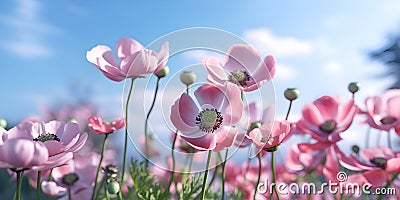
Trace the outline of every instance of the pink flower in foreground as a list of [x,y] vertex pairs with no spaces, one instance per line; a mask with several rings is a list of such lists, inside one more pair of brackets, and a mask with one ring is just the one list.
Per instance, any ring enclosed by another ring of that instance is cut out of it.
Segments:
[[36,146],[40,145],[44,145],[48,152],[48,160],[43,167],[43,169],[47,169],[61,165],[72,158],[72,153],[76,152],[83,147],[88,137],[87,133],[80,134],[80,129],[78,124],[70,122],[51,121],[47,123],[43,122],[36,122],[34,123],[30,122],[22,123],[11,129],[8,132],[4,138],[7,140],[16,140],[16,143],[22,143],[17,140],[28,140],[34,142]]
[[160,71],[167,63],[169,55],[169,43],[167,42],[163,45],[159,54],[152,50],[146,49],[138,42],[130,38],[122,38],[117,42],[116,49],[120,62],[116,60],[110,47],[103,45],[98,45],[87,52],[86,56],[87,60],[102,72],[105,76],[114,81],[121,81],[126,78],[135,77],[139,77],[145,74],[149,74]]
[[[211,150],[218,151],[232,146],[238,131],[237,128],[231,127],[234,125],[240,120],[242,114],[243,104],[240,97],[240,91],[238,87],[231,83],[227,83],[224,88],[220,88],[214,85],[206,84],[197,89],[194,93],[196,98],[194,99],[184,92],[171,108],[171,113],[170,117],[173,124],[180,132],[180,137],[195,148],[199,150]],[[197,106],[194,100],[196,100],[199,106]]]
[[287,121],[285,120],[281,122],[274,121],[274,122],[263,123],[260,128],[256,128],[251,131],[248,135],[247,137],[253,142],[258,150],[257,153],[261,149],[268,150],[277,147],[286,140],[288,139],[291,134],[290,125],[291,124]]
[[28,139],[20,138],[7,139],[8,135],[7,131],[2,127],[0,127],[0,168],[8,168],[21,169],[25,168],[36,169],[40,168],[48,164],[49,160],[49,156],[48,151],[45,145],[41,143],[38,143]]
[[302,113],[302,118],[297,122],[296,126],[296,130],[300,132],[308,134],[318,142],[314,144],[300,144],[299,147],[301,151],[309,151],[320,150],[326,148],[335,143],[341,140],[340,134],[349,128],[353,120],[355,115],[358,111],[358,107],[354,105],[354,100],[352,99],[342,105],[338,99],[330,96],[324,96],[307,105],[303,106]]
[[105,122],[99,117],[89,117],[88,122],[89,120],[88,128],[89,126],[89,129],[98,134],[109,134],[114,132],[124,127],[125,125],[125,120],[119,118],[109,123],[110,122]]
[[382,94],[378,96],[369,97],[365,100],[366,110],[364,113],[367,118],[365,121],[367,123],[372,127],[381,130],[390,131],[393,127],[399,135],[400,133],[400,89],[391,89],[393,90],[388,90]]
[[241,90],[246,91],[246,92],[255,90],[260,87],[265,83],[269,81],[274,75],[275,71],[275,66],[276,62],[273,56],[270,55],[264,58],[264,60],[261,58],[259,52],[250,46],[241,44],[232,46],[228,51],[226,56],[222,64],[217,58],[213,57],[207,59],[203,61],[203,64],[206,69],[208,73],[208,81],[215,84],[219,85],[223,85],[227,81],[237,84]]

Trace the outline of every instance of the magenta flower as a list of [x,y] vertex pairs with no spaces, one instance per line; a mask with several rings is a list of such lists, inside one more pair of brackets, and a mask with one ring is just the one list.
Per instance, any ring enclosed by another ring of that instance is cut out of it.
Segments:
[[256,128],[251,131],[248,135],[247,137],[253,142],[258,150],[261,149],[268,150],[272,148],[278,147],[281,144],[286,140],[288,139],[291,134],[290,123],[285,120],[281,122],[276,121],[272,122],[263,123],[260,128]]
[[[242,114],[243,104],[240,97],[240,91],[238,87],[231,83],[227,83],[222,89],[214,85],[208,84],[203,85],[194,92],[196,98],[194,99],[184,92],[171,108],[171,113],[170,117],[173,124],[180,132],[180,137],[195,148],[199,150],[211,150],[218,151],[230,147],[233,143],[237,134],[238,130],[232,127],[234,125],[240,120]],[[199,106],[195,105],[197,101]]]
[[89,129],[98,134],[109,134],[114,132],[124,127],[125,125],[125,120],[119,118],[109,123],[110,122],[105,122],[99,117],[89,117],[88,122],[89,120],[88,128],[89,126]]
[[301,151],[309,151],[320,150],[326,148],[335,143],[341,140],[340,134],[349,128],[354,118],[358,111],[358,107],[354,105],[354,100],[352,99],[347,102],[348,103],[341,104],[339,99],[329,96],[324,96],[314,101],[312,104],[304,105],[302,111],[303,117],[296,123],[296,130],[300,132],[308,134],[318,142],[314,144],[300,144],[299,147]]
[[133,39],[129,38],[122,38],[117,43],[116,47],[117,55],[120,61],[116,60],[110,48],[104,45],[98,45],[87,52],[86,56],[87,60],[102,72],[105,76],[114,81],[121,81],[127,78],[132,78],[139,77],[145,74],[149,74],[160,71],[167,63],[169,55],[169,43],[167,42],[163,45],[161,50],[158,54],[154,50],[145,49],[140,43]]
[[51,121],[47,123],[41,122],[32,123],[30,122],[22,123],[13,128],[9,130],[6,136],[6,140],[28,140],[34,142],[36,146],[40,145],[44,145],[48,152],[48,160],[43,167],[43,169],[47,169],[61,165],[72,158],[72,153],[76,152],[83,147],[88,137],[87,133],[80,134],[80,129],[78,124],[70,122]]
[[49,156],[47,148],[44,144],[35,142],[31,140],[23,138],[14,138],[8,139],[8,133],[4,128],[0,127],[0,168],[25,169],[23,168],[33,169],[37,169],[42,167],[48,164],[49,160]]
[[262,59],[258,51],[248,45],[234,45],[229,49],[225,58],[222,63],[216,58],[212,57],[207,59],[203,61],[203,64],[208,73],[208,81],[215,84],[219,85],[223,85],[227,81],[234,83],[239,86],[241,90],[246,92],[255,90],[260,87],[265,83],[269,81],[274,75],[275,71],[275,66],[276,62],[273,56],[270,55]]
[[367,118],[365,121],[367,123],[372,127],[381,130],[390,131],[393,127],[399,135],[400,133],[400,89],[393,89],[389,90],[378,96],[369,97],[365,100],[366,110],[364,113]]

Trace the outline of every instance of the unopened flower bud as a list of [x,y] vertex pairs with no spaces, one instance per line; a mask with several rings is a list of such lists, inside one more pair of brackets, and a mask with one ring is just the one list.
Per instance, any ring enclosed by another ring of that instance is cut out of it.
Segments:
[[352,151],[357,154],[358,154],[360,150],[359,146],[355,145],[352,146]]
[[107,192],[110,194],[117,194],[120,190],[120,186],[118,182],[114,180],[110,182],[107,182]]
[[164,67],[159,71],[156,73],[155,73],[158,78],[162,78],[168,75],[169,73],[169,68],[170,67],[166,66]]
[[289,88],[284,91],[284,95],[287,100],[292,101],[298,98],[300,93],[296,88]]
[[77,119],[73,118],[71,118],[67,121],[69,122],[76,123],[78,123]]
[[4,128],[8,127],[7,126],[7,122],[4,118],[0,118],[0,126]]
[[180,78],[181,82],[188,86],[192,84],[196,81],[196,74],[194,72],[190,71],[185,71],[181,73]]
[[255,122],[251,123],[251,124],[249,128],[249,132],[250,131],[256,128],[260,128],[261,126],[261,122]]
[[80,179],[79,178],[78,175],[74,173],[69,173],[71,174],[67,174],[62,177],[62,183],[67,184],[65,185],[71,186],[76,182]]
[[348,86],[348,90],[352,93],[354,93],[352,94],[356,93],[358,90],[359,92],[360,86],[358,82],[351,82]]

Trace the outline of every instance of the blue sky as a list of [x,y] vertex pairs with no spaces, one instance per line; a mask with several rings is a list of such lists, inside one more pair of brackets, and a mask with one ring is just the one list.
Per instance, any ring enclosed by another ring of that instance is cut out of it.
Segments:
[[[123,83],[111,82],[85,60],[86,51],[99,44],[104,44],[113,47],[120,37],[131,37],[146,45],[161,36],[180,29],[194,27],[212,27],[227,31],[241,37],[252,44],[264,55],[273,54],[278,62],[275,84],[278,117],[282,117],[287,105],[281,93],[288,87],[298,87],[301,92],[301,98],[294,104],[293,118],[299,117],[301,106],[323,95],[339,95],[344,99],[351,97],[347,92],[347,84],[352,81],[360,81],[362,86],[358,101],[362,104],[364,96],[377,94],[390,84],[391,78],[373,78],[385,69],[381,64],[368,58],[368,52],[381,47],[392,36],[400,30],[400,3],[396,1],[302,1],[210,1],[117,1],[70,1],[6,0],[0,2],[0,66],[1,70],[0,79],[2,95],[0,106],[0,117],[15,121],[37,114],[40,107],[69,102],[77,92],[86,93],[85,88],[91,88],[89,101],[99,106],[106,116],[122,115],[121,98]],[[201,55],[195,54],[186,57],[186,62],[199,62]],[[180,71],[179,62],[171,67],[172,72]]]

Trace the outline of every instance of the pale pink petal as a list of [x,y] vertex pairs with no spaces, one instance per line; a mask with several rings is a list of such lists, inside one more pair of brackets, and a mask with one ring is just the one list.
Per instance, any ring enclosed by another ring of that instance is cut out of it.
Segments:
[[316,106],[312,104],[308,104],[304,106],[303,107],[302,111],[303,117],[303,119],[307,121],[313,125],[316,126],[318,126],[324,122],[323,116],[321,114]]
[[208,73],[208,79],[214,80],[215,82],[223,85],[224,82],[228,80],[228,76],[227,73],[222,67],[218,59],[214,57],[211,57],[206,60],[205,59],[202,61],[203,65],[207,71]]
[[[400,115],[400,96],[395,96],[393,97],[389,99],[388,98],[387,104],[387,108],[389,116],[394,117],[399,117]],[[399,118],[398,120],[400,120]]]
[[228,50],[227,55],[224,60],[223,65],[226,70],[230,72],[238,70],[244,70],[251,73],[252,74],[262,61],[262,60],[258,52],[252,47],[248,45],[244,45],[240,44],[238,45],[234,45]]
[[386,184],[388,180],[388,176],[385,170],[373,170],[369,171],[363,172],[363,175],[367,181],[371,184],[372,184],[372,188],[384,187]]
[[224,126],[221,130],[221,128],[217,131],[215,132],[216,138],[216,146],[214,150],[216,152],[226,149],[232,146],[235,141],[236,135],[237,137],[238,132],[237,128],[229,127]]
[[248,117],[249,123],[260,121],[259,116],[258,118],[259,113],[258,104],[256,102],[252,102],[248,104],[249,105],[245,107],[245,109],[247,113],[249,118]]
[[165,42],[162,47],[159,53],[158,54],[158,66],[155,70],[155,74],[156,73],[165,67],[167,64],[169,56],[169,42]]
[[226,125],[233,125],[237,123],[238,123],[241,118],[243,109],[243,102],[241,98],[241,92],[239,88],[235,84],[228,82],[226,82],[225,87],[225,92],[226,98],[223,106],[221,112],[224,118],[223,124]]
[[224,93],[221,91],[222,90],[214,85],[208,84],[204,84],[204,85],[198,88],[194,93],[198,102],[200,106],[206,105],[210,105],[216,109],[219,110],[223,102],[224,98]]
[[120,59],[121,60],[125,59],[128,56],[133,54],[138,51],[143,50],[144,48],[139,42],[133,39],[129,38],[121,38],[117,43],[116,48],[117,54]]
[[71,152],[76,152],[82,148],[85,144],[88,138],[88,134],[86,132],[82,134],[81,134],[77,142],[72,146],[67,150]]
[[389,159],[386,164],[386,171],[389,173],[395,173],[400,172],[400,158],[392,158],[394,159]]
[[319,143],[309,144],[305,143],[299,144],[298,145],[299,150],[302,152],[306,153],[315,151],[320,150],[327,148],[331,145],[332,145],[331,143],[327,143],[317,142]]
[[63,195],[67,193],[67,189],[63,187],[59,186],[53,181],[42,181],[41,186],[42,191],[47,195],[55,197],[55,196],[59,196]]
[[214,134],[205,134],[202,136],[194,138],[186,137],[182,135],[181,136],[188,144],[195,148],[199,150],[213,150],[216,146],[216,138]]
[[157,67],[158,60],[156,52],[155,52],[151,50],[144,49],[140,51],[139,51],[134,54],[130,55],[124,59],[121,63],[121,67],[122,71],[126,72],[126,76],[129,77],[139,77],[144,75],[145,74],[153,73],[154,71]]
[[258,67],[254,72],[252,75],[253,78],[256,83],[258,83],[261,81],[267,81],[271,79],[274,75],[275,74],[276,62],[275,58],[272,56],[270,55],[264,58],[264,62],[261,62]]

